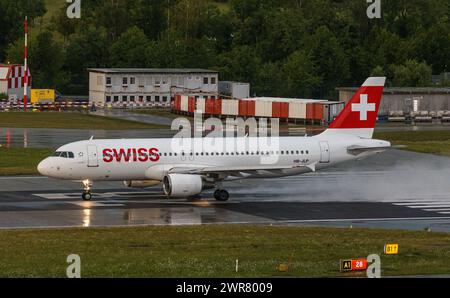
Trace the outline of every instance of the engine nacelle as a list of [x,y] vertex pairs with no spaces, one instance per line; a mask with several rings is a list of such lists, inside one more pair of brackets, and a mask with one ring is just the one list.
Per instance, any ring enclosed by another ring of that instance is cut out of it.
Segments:
[[163,179],[163,188],[166,195],[172,197],[187,197],[199,194],[203,190],[204,184],[201,176],[197,175],[181,174],[167,174]]
[[130,181],[123,181],[124,185],[130,188],[146,188],[151,187],[157,185],[161,183],[161,181],[155,180],[134,180]]

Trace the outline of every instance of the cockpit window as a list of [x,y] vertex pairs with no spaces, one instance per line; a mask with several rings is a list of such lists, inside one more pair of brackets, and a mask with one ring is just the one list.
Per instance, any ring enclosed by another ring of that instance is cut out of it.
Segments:
[[55,157],[68,158],[74,158],[74,153],[72,152],[63,152],[57,151],[51,156]]

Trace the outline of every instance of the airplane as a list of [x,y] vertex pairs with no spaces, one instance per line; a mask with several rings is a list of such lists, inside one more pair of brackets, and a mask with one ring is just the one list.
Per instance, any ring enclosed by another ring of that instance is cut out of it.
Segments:
[[[314,136],[295,136],[277,137],[276,142],[270,137],[242,137],[192,138],[180,140],[189,144],[174,146],[181,141],[173,138],[135,139],[92,139],[71,143],[61,147],[52,155],[39,163],[38,170],[44,176],[68,180],[81,181],[83,185],[82,200],[92,200],[92,187],[94,181],[122,181],[127,187],[144,188],[162,184],[165,195],[169,198],[189,198],[199,195],[203,190],[215,188],[214,198],[219,201],[227,201],[230,193],[222,187],[224,182],[241,179],[260,178],[274,178],[314,172],[348,161],[359,159],[381,152],[392,147],[389,141],[372,139],[386,77],[370,77],[364,82],[341,112],[324,132]],[[205,145],[205,142],[219,144],[219,146]],[[276,145],[266,145],[272,142]]]

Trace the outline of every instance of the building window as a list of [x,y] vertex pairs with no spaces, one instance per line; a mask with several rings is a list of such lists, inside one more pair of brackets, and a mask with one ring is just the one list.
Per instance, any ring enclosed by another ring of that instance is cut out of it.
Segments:
[[111,85],[112,83],[111,77],[106,77],[106,85]]
[[128,78],[127,77],[123,77],[123,85],[127,85],[128,83]]
[[143,96],[139,96],[139,102],[143,102],[144,98]]
[[106,96],[106,101],[107,103],[111,102],[111,96]]
[[163,100],[161,101],[166,102],[167,102],[167,96],[163,96]]
[[162,83],[161,82],[160,78],[155,78],[155,85],[158,86]]
[[214,84],[212,85],[216,84],[216,79],[217,78],[213,77],[211,79],[211,84]]
[[146,100],[147,102],[151,102],[151,96],[146,96]]
[[135,84],[135,77],[130,77],[130,84],[133,85]]
[[203,80],[203,84],[207,85],[209,81],[208,78],[209,77],[204,77]]
[[160,96],[155,96],[155,102],[159,102],[160,100]]
[[130,101],[133,102],[135,101],[135,96],[130,96]]
[[127,102],[127,96],[125,95],[123,96],[122,97],[122,102]]
[[114,102],[118,102],[119,100],[119,96],[114,96]]

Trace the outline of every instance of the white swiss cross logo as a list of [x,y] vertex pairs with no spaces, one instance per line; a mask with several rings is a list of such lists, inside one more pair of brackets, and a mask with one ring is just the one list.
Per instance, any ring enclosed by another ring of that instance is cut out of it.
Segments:
[[375,103],[368,103],[368,95],[366,94],[361,94],[360,97],[360,103],[353,103],[351,107],[351,111],[353,112],[357,112],[361,113],[359,115],[360,121],[366,121],[368,112],[373,112],[377,109]]

